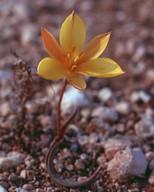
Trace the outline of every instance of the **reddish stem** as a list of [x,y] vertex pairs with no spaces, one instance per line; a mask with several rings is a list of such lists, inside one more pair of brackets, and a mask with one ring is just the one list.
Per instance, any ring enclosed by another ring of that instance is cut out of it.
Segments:
[[61,104],[65,89],[67,85],[67,80],[65,79],[61,90],[58,103],[57,110],[57,135],[58,139],[61,139],[63,135],[63,133],[61,125]]

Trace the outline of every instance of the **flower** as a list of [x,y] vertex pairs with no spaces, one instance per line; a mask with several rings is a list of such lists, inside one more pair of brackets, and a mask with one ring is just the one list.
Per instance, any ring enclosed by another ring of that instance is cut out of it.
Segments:
[[41,30],[44,46],[47,52],[51,57],[47,57],[41,60],[38,66],[37,71],[38,74],[45,79],[50,80],[56,80],[66,78],[68,82],[76,88],[81,89],[86,89],[86,83],[84,79],[83,75],[88,75],[88,76],[101,78],[112,77],[120,75],[124,73],[118,64],[114,61],[108,58],[98,58],[102,53],[105,49],[109,41],[110,33],[101,34],[97,36],[89,42],[85,48],[81,49],[85,40],[86,32],[84,24],[80,17],[73,12],[65,20],[61,26],[60,35],[60,46],[52,34],[43,27]]

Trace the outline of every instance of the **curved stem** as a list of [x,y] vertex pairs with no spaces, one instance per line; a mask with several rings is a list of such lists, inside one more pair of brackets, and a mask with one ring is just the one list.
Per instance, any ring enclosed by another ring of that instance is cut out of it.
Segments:
[[55,137],[51,144],[50,148],[48,152],[46,160],[47,168],[51,178],[58,184],[69,188],[78,188],[92,183],[100,171],[102,167],[102,165],[100,165],[92,175],[86,179],[83,179],[85,180],[79,182],[73,181],[71,181],[67,179],[62,179],[55,171],[53,161],[56,151],[59,146],[63,141],[63,138],[59,140],[57,139],[59,138]]
[[67,80],[65,80],[63,86],[61,90],[58,104],[57,109],[57,135],[53,140],[51,144],[48,152],[46,158],[46,163],[47,169],[49,173],[51,178],[58,184],[69,188],[76,188],[84,186],[84,185],[91,184],[94,180],[100,171],[102,166],[101,164],[92,175],[86,179],[82,181],[78,182],[74,182],[66,179],[62,179],[56,172],[54,168],[53,160],[57,149],[64,139],[64,133],[67,127],[70,122],[75,116],[77,112],[77,110],[74,111],[74,112],[66,122],[64,124],[62,128],[61,125],[61,104],[65,89],[67,84]]
[[67,84],[67,80],[65,79],[60,93],[59,100],[57,108],[57,136],[60,140],[62,138],[63,134],[63,132],[61,126],[61,104],[65,89]]

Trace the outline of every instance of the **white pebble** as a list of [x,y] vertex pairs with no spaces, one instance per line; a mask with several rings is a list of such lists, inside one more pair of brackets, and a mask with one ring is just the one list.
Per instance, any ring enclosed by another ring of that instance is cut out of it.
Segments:
[[140,100],[145,103],[148,103],[149,102],[151,98],[146,92],[142,91],[137,91],[139,92],[133,92],[131,95],[131,101],[136,102],[140,101]]
[[98,98],[103,102],[107,102],[108,101],[113,97],[113,93],[111,89],[107,87],[106,87],[102,89],[101,89],[98,94]]
[[131,109],[130,104],[124,101],[123,102],[117,103],[115,107],[115,110],[119,113],[123,115],[128,115],[130,113]]
[[67,112],[72,112],[73,108],[75,107],[75,108],[79,106],[87,106],[85,105],[89,104],[89,100],[86,97],[83,92],[78,90],[74,88],[70,88],[69,90],[65,92],[62,102],[62,110],[64,113]]

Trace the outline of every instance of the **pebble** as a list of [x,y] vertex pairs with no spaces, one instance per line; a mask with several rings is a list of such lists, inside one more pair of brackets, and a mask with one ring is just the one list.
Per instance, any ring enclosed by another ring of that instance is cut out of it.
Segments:
[[154,169],[148,179],[148,183],[152,185],[154,185]]
[[53,160],[55,170],[59,173],[62,173],[62,171],[64,167],[62,163],[60,163],[62,162],[56,159]]
[[27,174],[26,175],[26,170],[22,170],[20,173],[20,177],[24,179],[25,179]]
[[144,139],[147,138],[149,138],[153,137],[154,133],[154,124],[152,120],[147,118],[143,118],[143,119],[136,123],[135,126],[135,131],[138,136]]
[[33,40],[34,40],[36,34],[35,27],[34,25],[27,24],[22,28],[21,29],[21,38],[20,36],[22,45],[27,45],[31,43],[32,41]]
[[34,188],[32,184],[25,184],[21,187],[25,190],[29,190],[28,191],[35,189]]
[[10,107],[8,102],[5,102],[1,104],[1,108],[0,115],[5,116],[7,116],[10,112]]
[[7,190],[2,186],[0,186],[0,192],[7,192]]
[[78,143],[82,146],[87,145],[89,141],[89,137],[86,135],[81,135],[83,136],[80,135],[76,138],[78,139]]
[[8,178],[8,181],[13,182],[19,180],[18,176],[16,175],[17,174],[11,173]]
[[139,177],[143,177],[146,171],[147,165],[147,161],[145,157],[145,156],[140,148],[136,148],[130,149],[132,148],[128,147],[127,148],[121,151],[117,152],[112,160],[108,162],[107,171],[110,172],[111,179],[112,178],[119,180],[122,180],[131,179],[137,176]]
[[21,188],[17,188],[16,187],[15,192],[29,192],[26,190]]
[[14,167],[16,167],[21,164],[24,163],[25,155],[18,152],[12,152],[8,153],[6,157],[0,157],[0,170],[4,170]]
[[99,137],[100,136],[96,133],[91,133],[89,137],[89,142],[90,144],[94,144],[98,141]]
[[119,113],[123,115],[128,115],[130,113],[131,109],[131,107],[129,103],[124,101],[120,102],[115,105],[115,110]]
[[92,113],[92,117],[96,117],[100,118],[104,120],[113,122],[117,121],[118,117],[118,113],[114,110],[108,107],[106,107],[100,106],[102,107],[98,107],[94,109]]
[[149,166],[150,170],[154,170],[154,159],[150,161]]
[[74,169],[74,168],[73,164],[68,164],[70,165],[65,165],[65,168],[69,171],[73,171]]
[[35,177],[35,172],[32,170],[27,170],[27,179],[30,181],[37,179]]
[[141,101],[145,103],[148,103],[149,102],[151,98],[146,92],[142,91],[137,91],[139,92],[133,92],[130,97],[132,102],[136,102]]
[[80,170],[84,170],[85,169],[85,165],[83,161],[84,160],[78,159],[75,161],[75,167]]
[[89,104],[89,100],[87,98],[84,94],[84,93],[72,87],[64,93],[64,96],[62,102],[62,112],[66,113],[67,112],[72,112],[72,110],[75,106],[75,108],[81,106],[85,106]]
[[105,103],[106,102],[108,102],[112,97],[113,99],[113,93],[111,89],[107,87],[106,87],[102,89],[98,92],[98,97],[101,101]]
[[107,159],[111,160],[114,156],[116,152],[124,149],[127,147],[130,147],[132,143],[130,139],[131,138],[129,138],[125,136],[122,136],[118,135],[114,137],[115,138],[109,139],[107,140],[104,146],[105,150],[105,155]]
[[27,168],[31,168],[32,164],[33,165],[35,161],[30,155],[26,157],[24,161],[27,167]]

